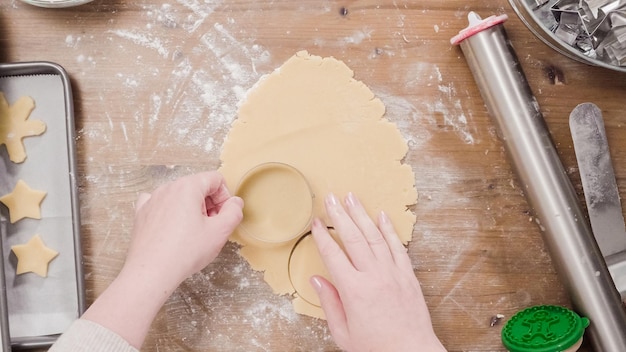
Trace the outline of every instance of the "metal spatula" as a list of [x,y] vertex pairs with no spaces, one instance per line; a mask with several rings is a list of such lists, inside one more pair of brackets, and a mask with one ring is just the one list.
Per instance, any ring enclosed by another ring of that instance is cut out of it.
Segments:
[[604,124],[601,111],[597,106],[591,103],[584,103],[577,106],[571,113],[569,122],[589,216],[592,230],[618,290],[624,298],[626,294],[626,229],[620,199],[610,155]]

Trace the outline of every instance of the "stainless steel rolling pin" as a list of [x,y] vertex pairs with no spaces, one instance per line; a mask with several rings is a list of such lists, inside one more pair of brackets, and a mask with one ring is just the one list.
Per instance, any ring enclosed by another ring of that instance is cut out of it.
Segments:
[[507,19],[506,15],[489,17],[483,20],[473,11],[468,15],[470,25],[451,40],[452,44],[460,45],[490,114],[496,126],[542,232],[543,238],[559,276],[568,290],[575,310],[590,319],[591,324],[587,331],[594,349],[599,352],[626,351],[626,313],[590,227],[585,217],[574,189],[559,158],[536,100],[527,82],[517,57],[502,23]]

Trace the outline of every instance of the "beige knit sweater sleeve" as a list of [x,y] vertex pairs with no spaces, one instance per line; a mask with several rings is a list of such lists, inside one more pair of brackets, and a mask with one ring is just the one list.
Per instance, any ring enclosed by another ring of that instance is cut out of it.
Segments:
[[76,352],[80,351],[99,352],[139,352],[121,337],[115,333],[96,323],[82,319],[77,319],[64,334],[60,336],[56,343],[49,349],[49,352]]

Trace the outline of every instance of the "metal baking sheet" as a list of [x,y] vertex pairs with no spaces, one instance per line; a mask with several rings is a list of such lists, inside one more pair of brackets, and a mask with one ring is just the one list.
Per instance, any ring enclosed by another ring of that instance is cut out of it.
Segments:
[[[23,219],[13,224],[7,223],[6,233],[2,239],[11,345],[18,347],[33,347],[50,345],[84,310],[84,289],[80,240],[80,227],[77,188],[75,178],[75,144],[72,95],[68,76],[59,65],[44,62],[0,64],[0,88],[10,105],[22,96],[30,96],[36,103],[29,119],[45,121],[47,129],[41,136],[28,137],[24,139],[27,157],[23,163],[17,164],[10,161],[5,146],[0,147],[1,168],[0,195],[10,193],[19,179],[24,180],[31,188],[48,192],[41,205],[42,220]],[[11,246],[25,243],[36,234],[40,235],[45,244],[60,254],[49,264],[48,277],[44,278],[32,273],[16,275],[17,259],[11,250]],[[8,219],[8,209],[1,204],[0,211]]]
[[[4,278],[4,261],[0,259],[0,352],[7,352],[11,350],[10,345],[7,305],[6,286]],[[0,239],[3,238],[6,231],[6,226],[7,220],[0,213]],[[0,253],[3,253],[2,248],[3,248],[1,239],[0,242]],[[0,159],[0,164],[4,164],[4,160]]]

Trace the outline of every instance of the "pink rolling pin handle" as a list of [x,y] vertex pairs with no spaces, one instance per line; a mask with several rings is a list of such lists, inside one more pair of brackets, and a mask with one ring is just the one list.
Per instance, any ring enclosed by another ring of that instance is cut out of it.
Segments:
[[495,26],[505,22],[509,17],[505,14],[499,16],[493,15],[483,20],[476,12],[471,11],[468,15],[469,24],[468,27],[462,30],[455,36],[450,40],[451,44],[456,45],[460,44],[464,40],[470,37],[487,29]]

